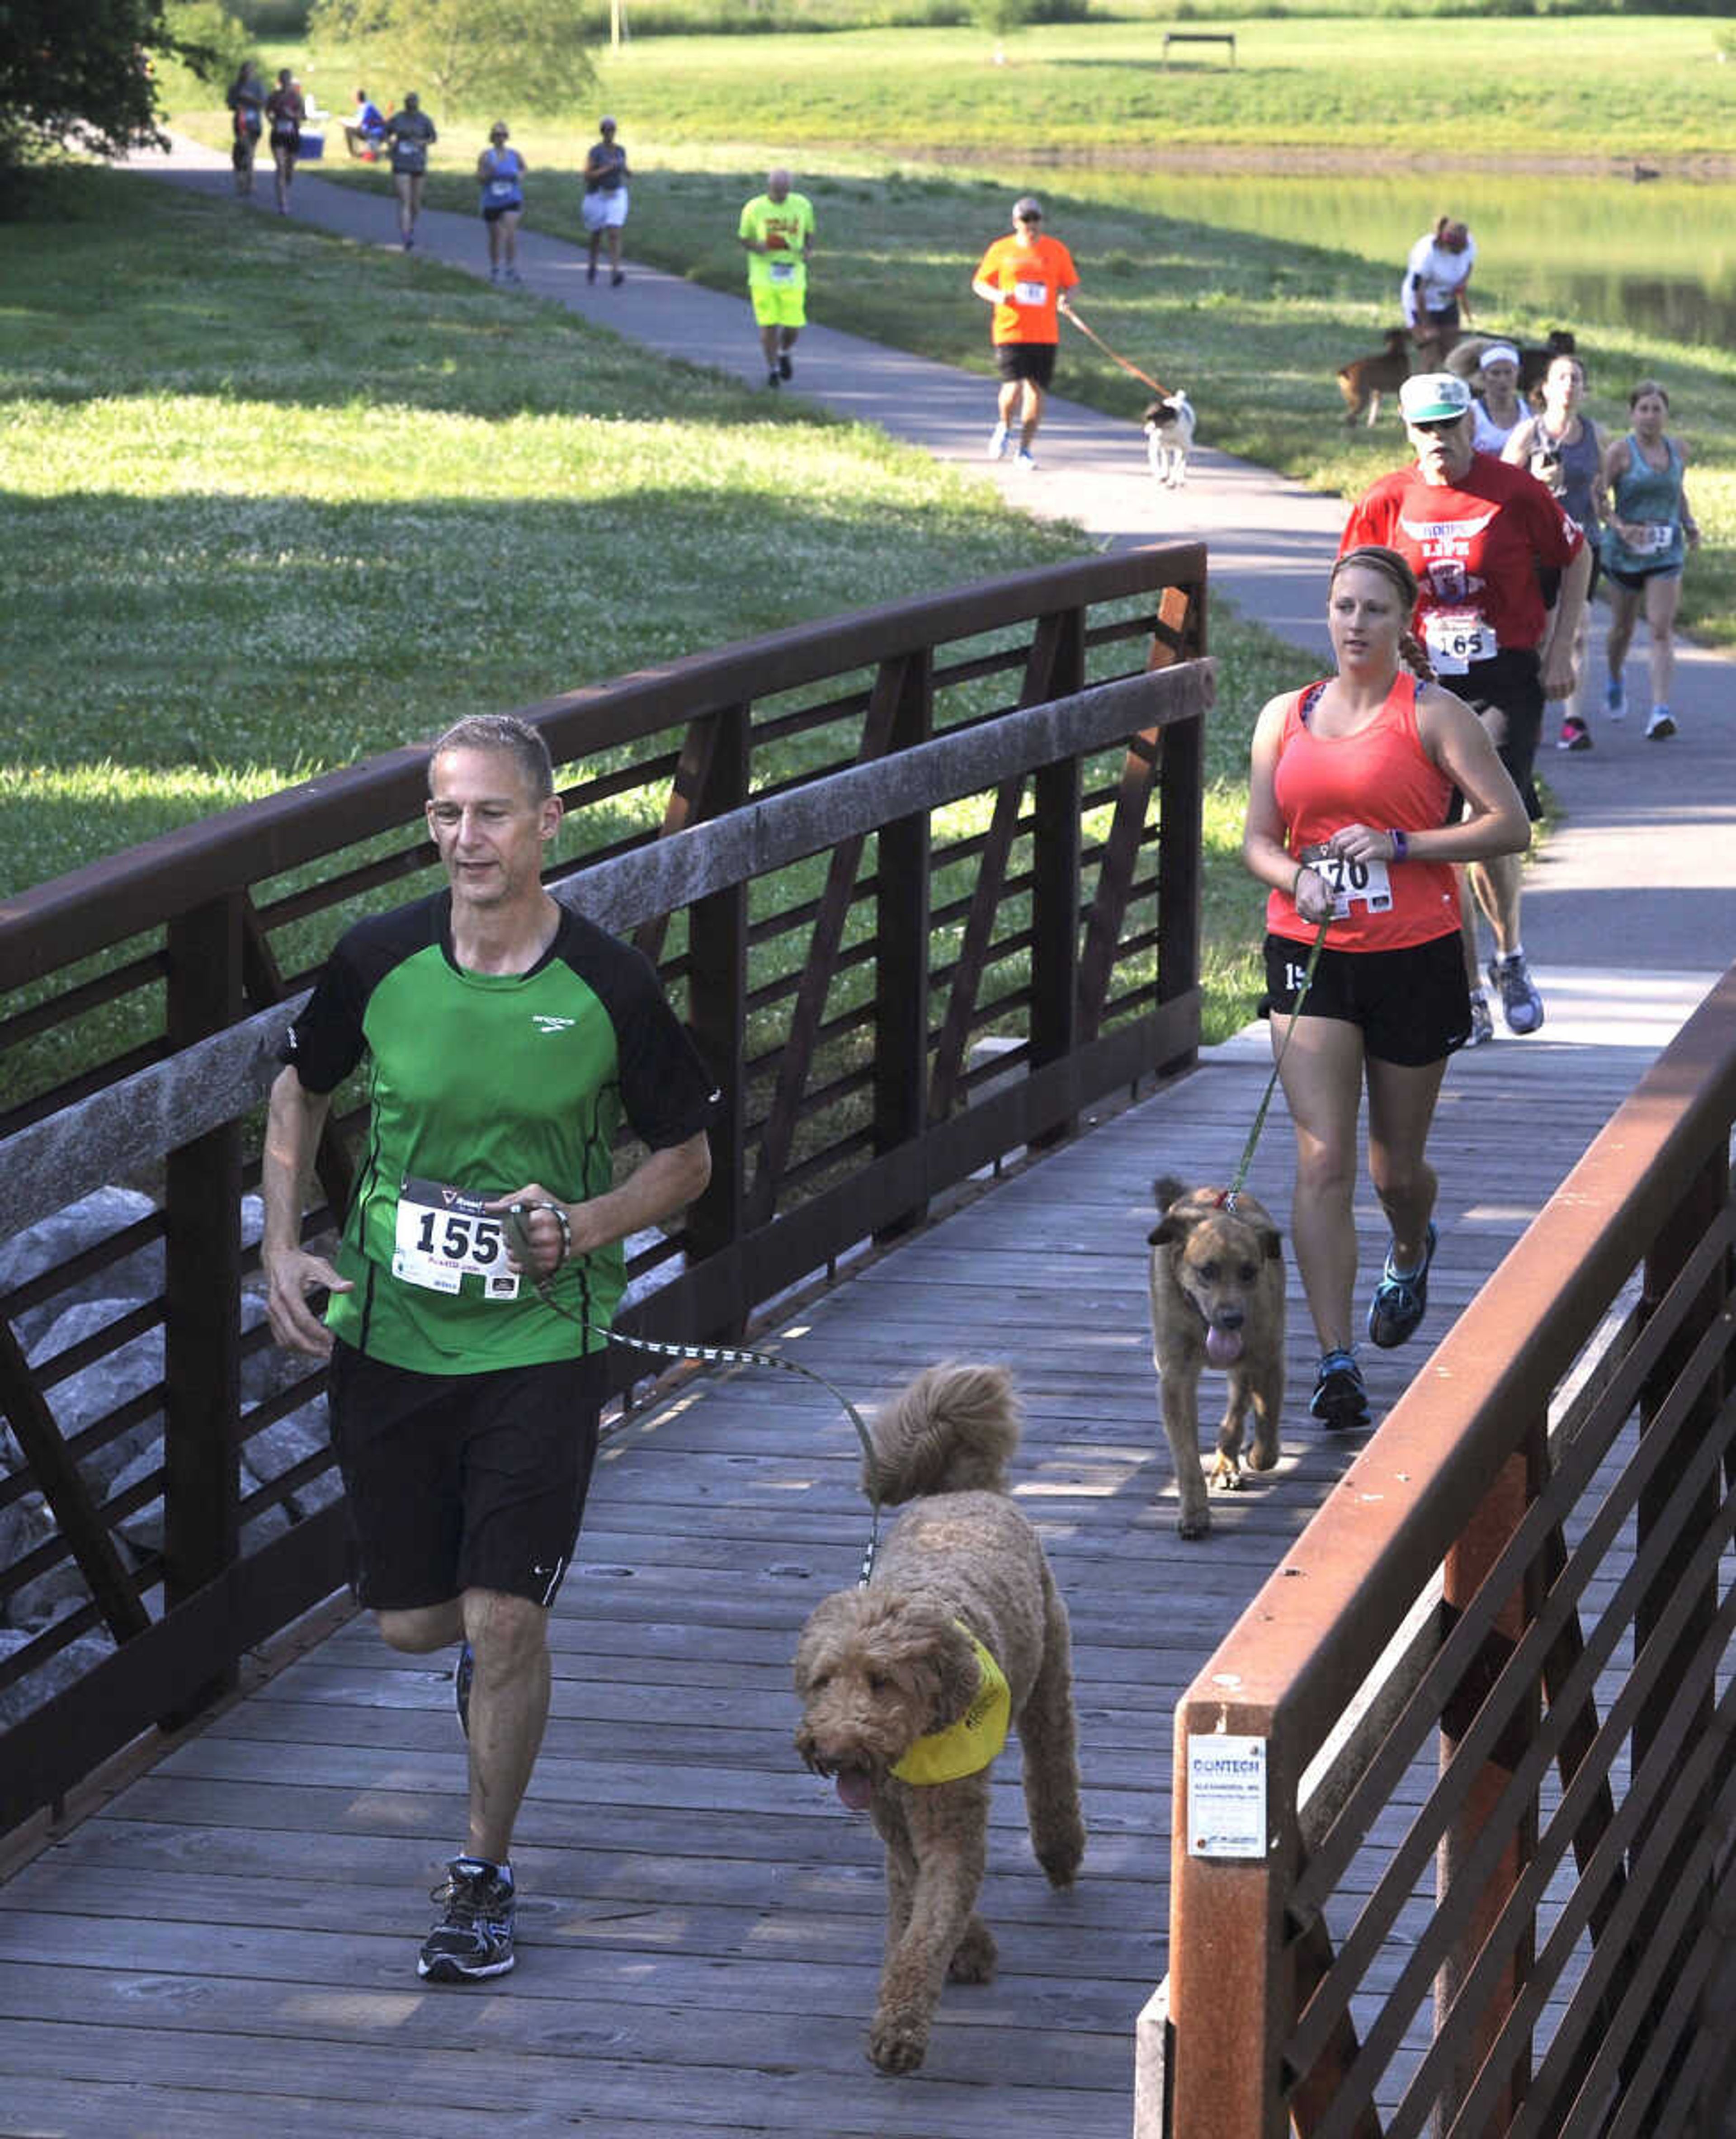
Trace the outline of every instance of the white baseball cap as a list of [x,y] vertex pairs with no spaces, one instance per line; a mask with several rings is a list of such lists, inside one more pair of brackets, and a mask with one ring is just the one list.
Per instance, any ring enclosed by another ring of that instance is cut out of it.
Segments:
[[1469,384],[1450,372],[1416,374],[1406,380],[1399,389],[1401,413],[1406,423],[1419,423],[1455,420],[1471,408],[1472,397]]

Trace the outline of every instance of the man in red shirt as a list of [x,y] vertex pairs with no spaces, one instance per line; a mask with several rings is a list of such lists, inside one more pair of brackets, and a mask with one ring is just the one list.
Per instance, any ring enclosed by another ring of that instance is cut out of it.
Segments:
[[[1574,639],[1590,580],[1591,553],[1577,526],[1529,472],[1474,449],[1472,398],[1466,383],[1449,373],[1416,374],[1401,388],[1401,405],[1417,463],[1378,480],[1352,507],[1340,549],[1381,543],[1400,551],[1416,572],[1421,590],[1413,621],[1443,684],[1477,711],[1534,820],[1541,813],[1532,777],[1545,698],[1566,696],[1572,684]],[[1513,1033],[1533,1033],[1543,1024],[1543,1001],[1529,975],[1518,931],[1522,857],[1509,854],[1469,866],[1469,879],[1495,936],[1496,956],[1486,969]],[[1473,1010],[1472,1045],[1493,1037],[1493,1025],[1479,975],[1474,909],[1465,901],[1465,925]],[[1559,596],[1552,612],[1538,586],[1539,569],[1560,572]]]
[[992,336],[1000,377],[999,416],[988,446],[990,458],[1002,459],[1016,421],[1020,430],[1015,462],[1026,472],[1035,468],[1031,447],[1041,418],[1045,392],[1052,381],[1059,336],[1059,314],[1069,310],[1068,294],[1080,280],[1066,246],[1041,232],[1042,213],[1039,202],[1027,195],[1014,204],[1012,234],[995,241],[984,255],[973,279],[973,292],[994,307]]

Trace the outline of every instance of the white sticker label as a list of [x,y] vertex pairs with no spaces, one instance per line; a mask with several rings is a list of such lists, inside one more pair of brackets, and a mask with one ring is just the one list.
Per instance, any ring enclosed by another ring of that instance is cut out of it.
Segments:
[[1496,634],[1489,622],[1474,610],[1433,610],[1426,615],[1424,625],[1425,638],[1435,668],[1441,674],[1464,674],[1473,663],[1493,658],[1499,649]]
[[770,262],[770,275],[772,281],[780,284],[794,283],[795,277],[795,264],[792,262],[775,260]]
[[502,1216],[485,1211],[487,1198],[451,1186],[406,1177],[403,1183],[396,1214],[393,1275],[407,1283],[446,1294],[458,1294],[467,1272],[482,1277],[483,1297],[491,1300],[516,1300],[520,1280],[506,1265]]
[[1191,1857],[1264,1859],[1267,1853],[1266,1813],[1267,1742],[1264,1738],[1201,1733],[1188,1739],[1188,1851]]
[[1049,289],[1046,282],[1039,280],[1019,279],[1015,282],[1012,293],[1013,301],[1020,306],[1039,307],[1045,306],[1048,301]]
[[1659,554],[1668,551],[1671,546],[1675,529],[1672,522],[1641,523],[1641,539],[1635,547],[1638,554]]
[[1310,866],[1326,883],[1333,893],[1333,918],[1341,920],[1348,918],[1352,903],[1361,905],[1371,914],[1391,911],[1392,901],[1387,865],[1384,859],[1352,860],[1328,853],[1310,858]]

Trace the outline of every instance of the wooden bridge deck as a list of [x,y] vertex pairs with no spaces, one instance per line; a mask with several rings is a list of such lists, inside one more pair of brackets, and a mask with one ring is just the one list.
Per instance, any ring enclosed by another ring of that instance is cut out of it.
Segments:
[[[1154,1403],[1142,1288],[1149,1182],[1158,1171],[1221,1181],[1231,1172],[1266,1074],[1263,1039],[1245,1037],[1183,1080],[1005,1182],[786,1319],[775,1341],[863,1400],[936,1357],[987,1354],[1016,1367],[1029,1409],[1018,1492],[1044,1532],[1073,1613],[1090,1849],[1078,1889],[1053,1896],[1024,1848],[1015,1762],[1002,1761],[984,1905],[1002,1947],[996,1984],[948,1991],[926,2068],[899,2082],[878,2077],[862,2054],[882,1936],[878,1845],[792,1755],[789,1660],[798,1627],[820,1594],[853,1581],[867,1526],[851,1427],[822,1393],[791,1378],[743,1370],[697,1380],[616,1436],[601,1462],[578,1567],[558,1607],[553,1720],[514,1853],[522,1892],[519,1968],[495,1988],[456,1991],[419,1985],[413,1970],[429,1887],[462,1833],[462,1755],[444,1661],[396,1657],[361,1620],[343,1624],[16,1871],[0,1892],[0,2132],[228,2139],[233,2135],[506,2133],[873,2135],[951,2139],[1039,2132],[1123,2139],[1131,2122],[1134,2017],[1166,1967],[1171,1704],[1337,1476],[1350,1451],[1303,1423],[1313,1350],[1294,1278],[1284,1464],[1242,1495],[1215,1500],[1212,1539],[1183,1546]],[[1448,1078],[1435,1141],[1445,1239],[1430,1303],[1436,1334],[1479,1286],[1701,991],[1688,979],[1613,997],[1592,976],[1553,988],[1545,1034],[1463,1058]],[[1251,1185],[1287,1216],[1289,1138],[1275,1113]],[[1374,1355],[1371,1388],[1390,1402],[1424,1354]],[[1367,1186],[1358,1201],[1366,1272],[1385,1242]]]

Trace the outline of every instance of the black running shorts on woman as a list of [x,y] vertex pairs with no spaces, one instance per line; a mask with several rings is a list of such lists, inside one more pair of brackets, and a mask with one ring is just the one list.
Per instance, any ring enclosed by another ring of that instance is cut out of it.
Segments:
[[[1323,949],[1301,1012],[1302,1018],[1328,1018],[1352,1024],[1362,1029],[1367,1056],[1398,1066],[1419,1067],[1439,1061],[1465,1043],[1470,1027],[1469,986],[1459,932],[1417,945],[1389,951],[1341,952]],[[1292,1013],[1307,969],[1309,946],[1269,933],[1264,944],[1268,1006],[1274,1014]]]

